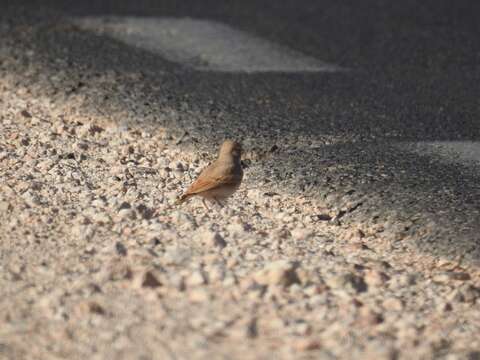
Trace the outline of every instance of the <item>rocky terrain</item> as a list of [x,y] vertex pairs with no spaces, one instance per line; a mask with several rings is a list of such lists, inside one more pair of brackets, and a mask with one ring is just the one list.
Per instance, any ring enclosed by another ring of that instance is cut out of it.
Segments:
[[[454,240],[478,238],[478,206],[449,189],[455,172],[436,159],[419,160],[405,152],[396,168],[371,156],[391,148],[376,143],[365,152],[355,136],[313,135],[303,132],[279,134],[270,126],[259,137],[248,122],[240,125],[219,110],[206,114],[175,96],[174,106],[162,92],[162,77],[152,84],[145,71],[117,71],[114,62],[106,72],[75,58],[82,47],[71,49],[55,38],[67,36],[81,44],[92,36],[53,16],[41,21],[28,18],[2,23],[0,49],[0,359],[304,359],[480,359],[480,277],[477,248],[454,248]],[[173,205],[177,196],[214,157],[221,139],[234,136],[242,139],[244,145],[245,181],[226,207],[205,209],[197,198],[180,207]],[[402,189],[413,161],[425,165],[422,189],[431,187],[433,192]],[[474,188],[476,171],[463,168],[463,185]],[[444,192],[437,196],[434,181],[442,168],[445,173]],[[42,52],[38,44],[47,45],[48,51]],[[349,166],[345,161],[346,156],[354,156]]]

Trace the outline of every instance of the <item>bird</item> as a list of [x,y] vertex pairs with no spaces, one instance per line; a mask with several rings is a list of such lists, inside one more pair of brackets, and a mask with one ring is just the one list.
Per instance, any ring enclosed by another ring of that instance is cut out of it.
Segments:
[[227,138],[222,144],[220,148],[218,157],[214,162],[203,169],[198,177],[189,187],[184,194],[177,199],[176,203],[181,204],[194,196],[198,196],[202,197],[202,203],[208,209],[205,200],[213,201],[223,207],[222,201],[226,199],[230,196],[239,188],[243,178],[243,171],[241,161],[241,156],[242,148],[240,143]]

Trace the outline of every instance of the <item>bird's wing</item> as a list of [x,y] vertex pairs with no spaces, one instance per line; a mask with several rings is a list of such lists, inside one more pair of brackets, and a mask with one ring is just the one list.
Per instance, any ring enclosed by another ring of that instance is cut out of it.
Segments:
[[217,167],[211,165],[204,169],[199,176],[195,182],[190,185],[185,194],[186,195],[191,195],[214,189],[220,186],[230,184],[234,184],[238,183],[238,177],[234,175],[231,171],[222,171]]

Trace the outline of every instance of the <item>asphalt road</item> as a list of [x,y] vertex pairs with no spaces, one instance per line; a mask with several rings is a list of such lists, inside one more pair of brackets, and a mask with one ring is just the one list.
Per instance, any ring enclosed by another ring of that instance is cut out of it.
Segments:
[[[356,358],[374,359],[479,358],[480,321],[480,124],[479,119],[480,41],[478,1],[243,1],[0,1],[0,357],[22,358],[162,359],[166,358],[317,359]],[[242,141],[245,175],[241,187],[225,208],[205,210],[197,198],[181,206],[172,205],[179,194],[213,158],[219,143],[227,136]]]
[[[172,108],[185,115],[173,120],[162,120],[174,128],[187,131],[199,144],[214,140],[226,133],[243,139],[254,153],[265,153],[275,144],[279,149],[257,164],[259,182],[262,170],[276,172],[285,192],[309,191],[314,197],[328,199],[333,192],[338,198],[354,188],[363,205],[342,221],[360,223],[394,212],[403,218],[422,217],[412,236],[411,245],[434,256],[458,257],[477,264],[480,258],[480,191],[477,161],[480,137],[479,106],[480,54],[479,2],[473,1],[383,1],[341,2],[325,1],[282,2],[162,1],[34,1],[24,2],[24,11],[37,13],[40,19],[43,9],[53,8],[74,18],[115,16],[120,17],[191,18],[217,22],[241,32],[349,71],[261,71],[250,73],[239,71],[200,71],[104,33],[89,31],[40,31],[34,35],[35,60],[43,66],[45,73],[53,76],[57,70],[56,59],[61,58],[90,73],[106,73],[113,70],[123,74],[141,72],[143,89],[136,99],[139,107]],[[120,107],[128,105],[114,94],[105,94]],[[431,143],[445,146],[453,151],[439,151]],[[416,231],[426,224],[431,228],[426,234]],[[467,160],[461,153],[468,149]]]

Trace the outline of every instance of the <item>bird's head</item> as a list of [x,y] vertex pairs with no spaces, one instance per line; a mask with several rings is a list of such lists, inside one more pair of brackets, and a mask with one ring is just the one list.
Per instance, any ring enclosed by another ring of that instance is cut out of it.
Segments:
[[219,158],[225,157],[226,156],[230,156],[234,158],[236,160],[240,160],[241,156],[242,148],[240,143],[232,140],[225,140],[222,145],[220,149]]

